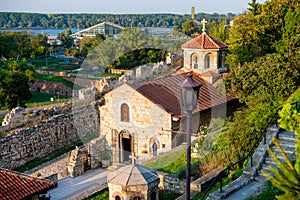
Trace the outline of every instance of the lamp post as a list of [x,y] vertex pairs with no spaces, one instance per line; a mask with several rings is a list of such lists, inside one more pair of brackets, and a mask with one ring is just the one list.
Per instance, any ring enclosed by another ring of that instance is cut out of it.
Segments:
[[180,84],[181,100],[182,107],[187,113],[187,133],[186,162],[186,200],[190,200],[190,181],[191,151],[191,125],[192,111],[196,109],[199,94],[199,90],[202,85],[203,84],[196,81],[192,78],[193,74],[189,73],[184,81]]

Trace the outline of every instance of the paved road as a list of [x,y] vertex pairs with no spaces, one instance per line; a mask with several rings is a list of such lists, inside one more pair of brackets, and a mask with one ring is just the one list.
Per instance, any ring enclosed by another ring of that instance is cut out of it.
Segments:
[[99,187],[103,184],[107,182],[107,175],[112,172],[108,170],[104,169],[94,169],[96,170],[91,170],[87,171],[84,175],[74,178],[70,178],[70,177],[63,179],[59,181],[57,187],[53,189],[48,191],[47,196],[51,195],[51,199],[56,200],[66,200],[79,195],[80,194],[95,187]]

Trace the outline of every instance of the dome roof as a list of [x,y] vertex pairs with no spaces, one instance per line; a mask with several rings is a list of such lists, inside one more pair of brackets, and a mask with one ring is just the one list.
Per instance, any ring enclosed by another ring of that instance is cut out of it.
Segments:
[[110,184],[117,185],[128,188],[134,188],[137,186],[145,186],[152,185],[152,183],[157,182],[158,185],[159,181],[160,180],[156,171],[139,165],[127,165],[125,166],[120,168],[108,176],[108,183]]
[[229,46],[220,41],[206,34],[200,34],[200,35],[193,39],[185,43],[181,46],[181,48],[194,49],[225,49]]

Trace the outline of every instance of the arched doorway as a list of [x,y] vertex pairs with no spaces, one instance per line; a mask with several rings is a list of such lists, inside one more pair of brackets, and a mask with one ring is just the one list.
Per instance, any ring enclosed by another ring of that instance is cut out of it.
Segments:
[[125,130],[120,132],[120,152],[120,160],[121,162],[125,162],[131,159],[129,157],[133,151],[133,138],[129,131]]

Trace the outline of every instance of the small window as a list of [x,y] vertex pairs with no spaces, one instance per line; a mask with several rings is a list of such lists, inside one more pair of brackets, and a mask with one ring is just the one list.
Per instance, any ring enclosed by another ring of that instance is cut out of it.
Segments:
[[208,54],[206,54],[204,60],[204,69],[209,69],[210,67],[210,53]]
[[194,68],[198,68],[198,58],[196,54],[193,54],[192,57],[192,67]]
[[121,106],[121,121],[124,122],[130,122],[129,111],[129,106],[127,104],[123,103]]

